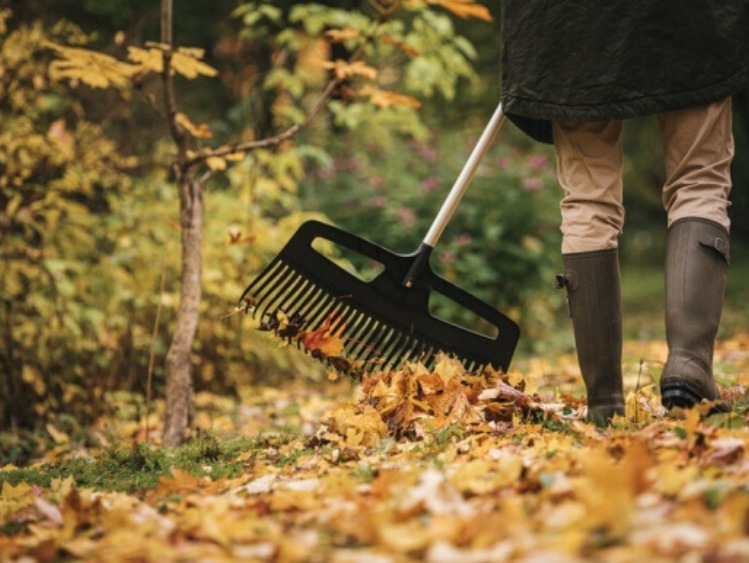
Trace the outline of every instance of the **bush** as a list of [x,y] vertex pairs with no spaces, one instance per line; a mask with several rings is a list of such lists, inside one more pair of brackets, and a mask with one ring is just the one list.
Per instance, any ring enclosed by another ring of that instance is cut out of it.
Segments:
[[[538,145],[524,148],[511,130],[502,133],[500,142],[485,158],[464,198],[438,244],[431,263],[438,273],[501,310],[521,324],[527,347],[543,334],[543,327],[556,304],[547,289],[557,263],[560,238],[558,227],[558,197],[549,152]],[[478,133],[474,127],[433,135],[423,142],[388,139],[386,144],[369,130],[345,138],[347,148],[329,168],[320,170],[304,186],[305,204],[322,212],[346,230],[401,253],[413,251],[425,236],[438,210],[469,154]],[[469,326],[476,320],[448,301],[435,305],[435,314]]]

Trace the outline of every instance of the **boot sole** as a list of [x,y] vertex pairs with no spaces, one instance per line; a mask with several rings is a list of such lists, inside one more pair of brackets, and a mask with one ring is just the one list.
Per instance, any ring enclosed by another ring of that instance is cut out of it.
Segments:
[[[676,408],[689,409],[701,403],[703,398],[684,386],[670,386],[662,389],[662,395],[661,402],[664,407],[669,410]],[[728,405],[721,401],[715,404],[708,413],[708,415],[720,413],[725,413],[730,411]]]

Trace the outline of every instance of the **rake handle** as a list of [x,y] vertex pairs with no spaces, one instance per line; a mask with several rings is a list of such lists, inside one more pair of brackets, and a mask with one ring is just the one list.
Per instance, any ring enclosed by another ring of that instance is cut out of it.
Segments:
[[412,265],[403,281],[403,285],[410,288],[428,263],[431,253],[449,221],[453,215],[461,199],[468,187],[481,161],[489,149],[496,135],[500,129],[505,119],[502,103],[500,101],[490,120],[473,149],[454,184],[443,203],[425,238],[419,247]]

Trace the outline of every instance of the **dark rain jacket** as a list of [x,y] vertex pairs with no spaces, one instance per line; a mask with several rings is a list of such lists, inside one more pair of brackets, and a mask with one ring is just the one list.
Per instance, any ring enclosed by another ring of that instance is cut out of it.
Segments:
[[502,100],[507,116],[534,139],[552,143],[551,120],[595,120],[620,119],[706,104],[734,94],[749,85],[749,0],[502,0]]

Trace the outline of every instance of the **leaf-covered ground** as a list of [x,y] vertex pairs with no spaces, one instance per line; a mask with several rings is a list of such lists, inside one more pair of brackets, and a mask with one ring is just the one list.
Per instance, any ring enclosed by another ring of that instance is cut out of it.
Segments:
[[[47,429],[56,444],[36,465],[0,467],[0,560],[207,560],[379,562],[424,560],[442,562],[610,560],[614,561],[749,561],[749,475],[746,388],[749,383],[749,335],[722,342],[717,350],[716,373],[733,408],[731,413],[705,417],[697,410],[667,414],[659,407],[655,381],[666,355],[664,343],[626,343],[627,416],[603,431],[585,423],[574,357],[529,361],[504,378],[494,373],[469,375],[445,359],[431,372],[419,366],[369,377],[355,387],[345,380],[246,389],[240,400],[200,394],[196,423],[204,431],[192,440],[195,449],[167,452],[144,445],[144,424],[123,413],[90,429],[86,446],[51,424]],[[148,439],[159,442],[155,416]]]

